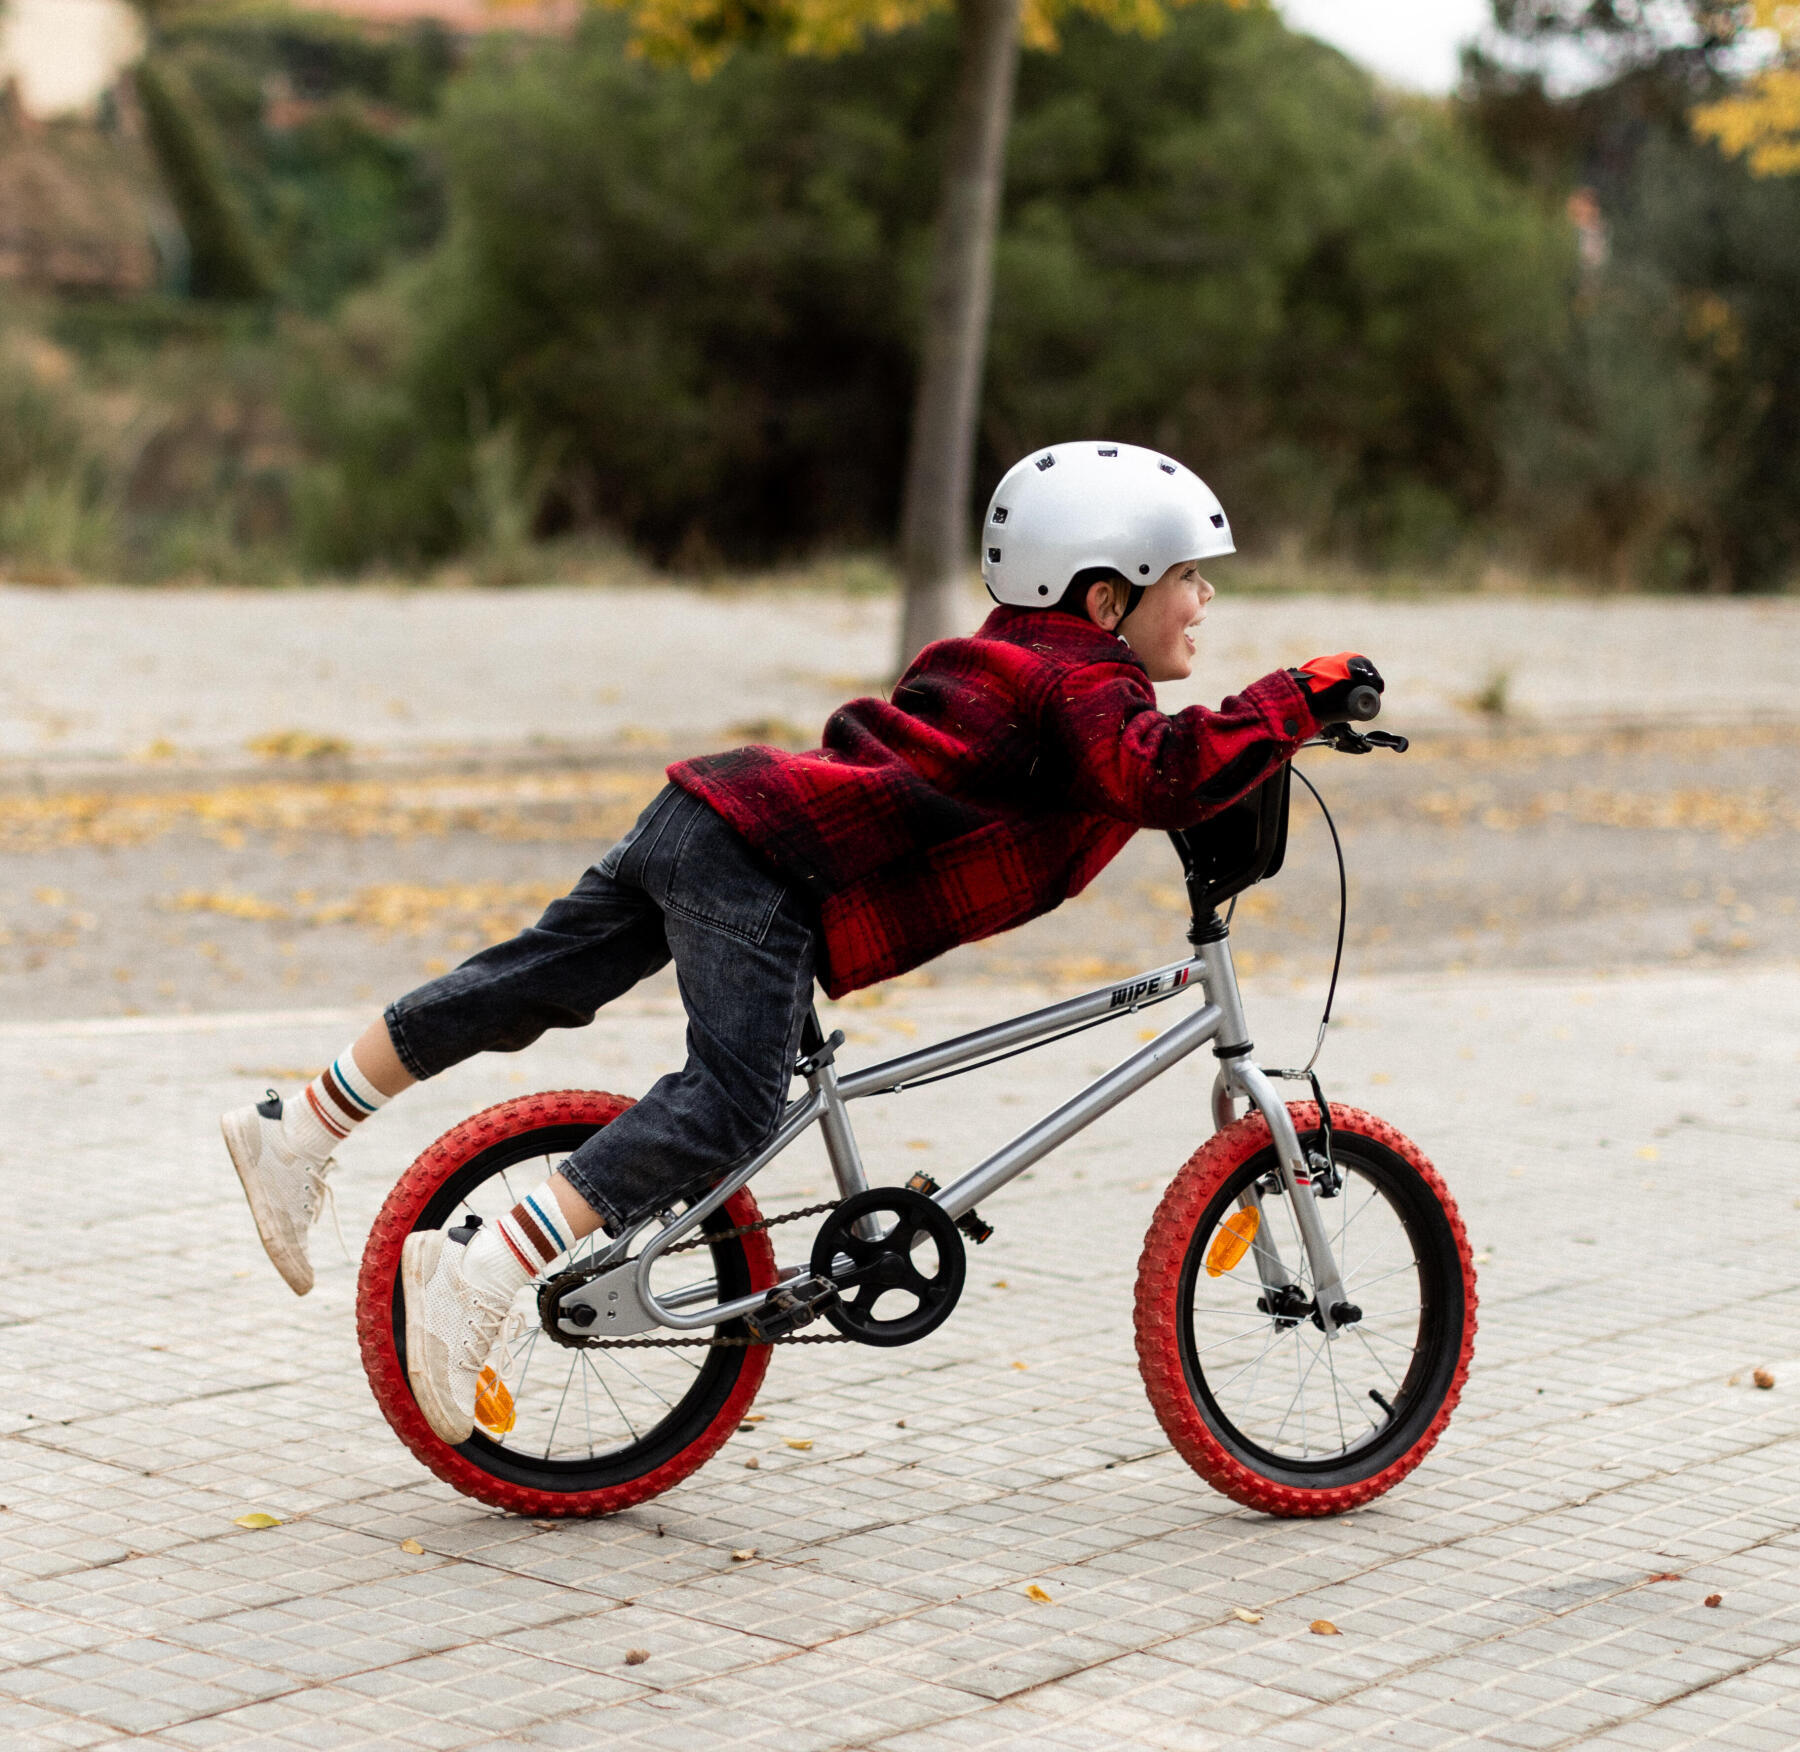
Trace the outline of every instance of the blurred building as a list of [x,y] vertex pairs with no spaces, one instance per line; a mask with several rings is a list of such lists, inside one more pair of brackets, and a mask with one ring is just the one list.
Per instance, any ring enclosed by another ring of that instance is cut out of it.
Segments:
[[571,27],[581,12],[580,0],[296,0],[304,9],[329,12],[377,26],[400,27],[427,21],[438,23],[458,34],[472,35],[494,30],[537,32],[559,31]]
[[121,110],[120,76],[143,52],[144,34],[137,14],[124,0],[6,0],[0,15],[0,280],[55,292],[128,294],[149,290],[161,278],[163,254],[156,235],[168,227],[152,171]]
[[0,7],[0,85],[12,86],[19,111],[28,119],[43,120],[71,116],[93,117],[121,73],[142,55],[145,35],[137,12],[124,0],[5,0]]

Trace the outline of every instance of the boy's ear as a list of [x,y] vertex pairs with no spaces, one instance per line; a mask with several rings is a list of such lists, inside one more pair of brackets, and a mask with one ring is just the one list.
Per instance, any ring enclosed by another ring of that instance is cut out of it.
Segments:
[[1105,631],[1113,631],[1123,617],[1125,589],[1114,579],[1098,580],[1089,587],[1086,599],[1086,608],[1090,619]]

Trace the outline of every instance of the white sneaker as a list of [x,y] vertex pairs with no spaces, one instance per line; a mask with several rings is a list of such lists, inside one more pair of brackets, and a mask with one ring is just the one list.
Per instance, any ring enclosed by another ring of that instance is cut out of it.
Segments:
[[465,1270],[469,1252],[467,1240],[440,1229],[412,1233],[402,1247],[402,1273],[408,1377],[418,1404],[436,1435],[453,1446],[468,1441],[473,1431],[477,1389],[484,1370],[490,1367],[503,1381],[510,1366],[509,1344],[524,1324],[528,1312],[516,1295],[470,1279]]
[[229,1111],[220,1118],[221,1132],[251,1209],[262,1244],[279,1273],[298,1296],[309,1292],[315,1280],[309,1254],[310,1231],[332,1196],[326,1179],[336,1163],[330,1159],[314,1166],[294,1156],[284,1137],[281,1099],[272,1089],[264,1102]]

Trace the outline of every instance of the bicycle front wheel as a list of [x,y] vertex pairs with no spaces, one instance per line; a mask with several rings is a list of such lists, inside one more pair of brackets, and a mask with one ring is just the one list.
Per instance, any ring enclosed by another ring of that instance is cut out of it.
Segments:
[[[1141,1370],[1154,1411],[1174,1446],[1204,1479],[1235,1501],[1278,1516],[1317,1516],[1345,1512],[1385,1492],[1407,1476],[1436,1444],[1466,1381],[1476,1323],[1476,1289],[1469,1247],[1456,1204],[1428,1159],[1391,1125],[1358,1110],[1333,1105],[1333,1150],[1342,1185],[1317,1201],[1355,1318],[1328,1335],[1315,1312],[1312,1273],[1266,1122],[1255,1112],[1214,1136],[1185,1165],[1165,1194],[1147,1237],[1137,1284],[1136,1337]],[[1288,1110],[1303,1139],[1319,1125],[1317,1105],[1294,1102]]]
[[[398,1437],[434,1474],[468,1496],[517,1513],[536,1516],[594,1516],[615,1513],[666,1491],[705,1463],[735,1430],[767,1372],[769,1348],[750,1344],[741,1321],[717,1328],[728,1347],[577,1349],[559,1345],[539,1323],[531,1290],[520,1294],[530,1322],[486,1411],[506,1428],[477,1425],[469,1440],[452,1448],[432,1432],[412,1394],[405,1367],[405,1325],[399,1274],[402,1246],[414,1230],[450,1228],[476,1215],[491,1223],[563,1163],[577,1146],[632,1105],[626,1098],[593,1092],[565,1091],[510,1100],[467,1119],[428,1147],[398,1181],[371,1230],[358,1283],[358,1330],[364,1364],[376,1401]],[[703,1224],[706,1247],[679,1255],[672,1265],[727,1300],[772,1285],[778,1273],[766,1232],[732,1233],[759,1218],[747,1188],[735,1194]],[[557,1272],[585,1262],[607,1238],[597,1234],[551,1266]]]

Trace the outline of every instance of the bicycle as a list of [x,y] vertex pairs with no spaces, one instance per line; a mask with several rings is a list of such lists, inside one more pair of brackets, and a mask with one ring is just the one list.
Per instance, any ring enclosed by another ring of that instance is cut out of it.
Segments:
[[[965,1282],[966,1246],[992,1233],[976,1206],[1080,1130],[1210,1041],[1217,1063],[1209,1138],[1175,1174],[1150,1224],[1135,1285],[1135,1345],[1148,1396],[1168,1440],[1202,1478],[1236,1502],[1283,1517],[1340,1514],[1392,1489],[1426,1457],[1454,1411],[1468,1373],[1476,1322],[1476,1285],[1467,1235],[1447,1187],[1419,1148],[1374,1115],[1327,1102],[1315,1071],[1341,967],[1347,893],[1340,841],[1337,956],[1312,1058],[1299,1070],[1263,1069],[1254,1060],[1221,905],[1278,872],[1285,857],[1292,767],[1287,764],[1236,804],[1174,840],[1191,908],[1188,959],[845,1075],[813,1012],[795,1070],[805,1083],[767,1144],[692,1201],[659,1212],[618,1237],[585,1240],[534,1287],[536,1323],[505,1374],[484,1374],[472,1438],[453,1449],[430,1432],[406,1382],[400,1248],[413,1229],[492,1220],[517,1200],[516,1167],[539,1179],[631,1103],[620,1095],[568,1090],[512,1099],[467,1119],[426,1148],[395,1186],[370,1232],[357,1289],[360,1349],[376,1400],[401,1441],[439,1478],[482,1502],[535,1517],[609,1515],[666,1491],[713,1457],[749,1409],[777,1344],[855,1341],[885,1347],[920,1341],[951,1316]],[[846,1106],[977,1068],[1198,990],[1205,1002],[945,1187],[920,1174],[901,1186],[870,1185]],[[821,1127],[838,1197],[765,1219],[748,1189],[756,1174],[816,1123]],[[1407,742],[1344,721],[1305,746],[1360,753]],[[821,1217],[805,1263],[777,1266],[771,1227]],[[1360,689],[1348,717],[1373,719],[1380,696]],[[705,1249],[710,1273],[682,1283],[686,1255]],[[1280,1080],[1310,1082],[1311,1101],[1283,1102]]]

